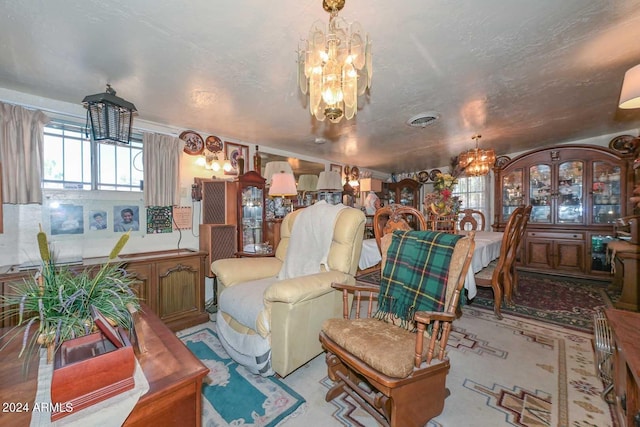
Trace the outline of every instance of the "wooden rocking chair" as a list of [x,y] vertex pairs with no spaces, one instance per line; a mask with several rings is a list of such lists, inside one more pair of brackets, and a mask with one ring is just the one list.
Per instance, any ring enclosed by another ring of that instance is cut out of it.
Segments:
[[382,241],[383,236],[388,235],[389,237],[394,230],[427,230],[427,224],[425,218],[419,210],[409,206],[392,204],[376,210],[373,221],[374,231],[374,235],[377,245],[384,257],[386,250],[382,251],[383,246]]
[[[333,285],[343,292],[343,319],[326,319],[320,333],[320,340],[325,351],[329,378],[336,383],[327,393],[325,400],[329,401],[345,392],[355,400],[383,426],[402,427],[422,427],[432,418],[440,414],[449,391],[446,387],[446,376],[450,367],[446,346],[474,248],[474,231],[458,240],[448,261],[448,278],[445,290],[444,311],[416,311],[413,318],[415,329],[397,325],[397,320],[380,320],[373,316],[380,287],[360,282],[355,285]],[[423,267],[430,269],[433,265],[430,256]],[[353,295],[353,311],[349,303]],[[444,235],[426,231],[431,235]]]

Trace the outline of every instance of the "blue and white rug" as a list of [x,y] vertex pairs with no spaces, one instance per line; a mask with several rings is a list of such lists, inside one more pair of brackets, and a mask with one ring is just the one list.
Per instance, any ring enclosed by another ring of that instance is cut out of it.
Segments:
[[249,372],[230,358],[218,340],[214,321],[176,333],[177,335],[194,354],[210,369],[210,373],[204,379],[202,388],[203,400],[203,410],[202,426],[246,426],[275,427],[288,418],[302,414],[306,409],[305,399],[276,377],[262,377]]

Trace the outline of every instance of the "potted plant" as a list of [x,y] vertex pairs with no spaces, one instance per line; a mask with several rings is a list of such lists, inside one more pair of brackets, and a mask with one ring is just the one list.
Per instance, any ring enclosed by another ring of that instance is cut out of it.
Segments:
[[[116,260],[120,252],[129,238],[129,233],[123,234],[102,265],[94,267],[88,267],[79,271],[67,266],[57,266],[49,248],[46,234],[41,230],[37,236],[42,265],[37,274],[21,283],[12,286],[12,291],[2,297],[2,305],[5,309],[4,317],[18,316],[18,324],[1,337],[8,342],[14,339],[22,339],[21,357],[25,354],[30,355],[35,350],[44,346],[47,350],[47,361],[51,364],[55,352],[63,341],[92,333],[95,327],[91,313],[91,306],[96,307],[111,323],[131,330],[133,321],[131,313],[139,309],[139,299],[131,288],[133,280]],[[28,356],[25,361],[25,369],[28,365]]]

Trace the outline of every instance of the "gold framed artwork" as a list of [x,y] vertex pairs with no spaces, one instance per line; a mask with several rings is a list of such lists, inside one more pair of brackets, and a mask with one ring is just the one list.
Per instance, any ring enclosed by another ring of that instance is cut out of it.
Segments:
[[238,158],[242,156],[244,160],[244,169],[246,172],[246,167],[249,155],[249,148],[248,146],[225,141],[224,145],[225,147],[225,154],[226,158],[230,161],[232,168],[230,171],[224,171],[224,175],[238,175]]
[[334,171],[338,172],[342,177],[342,166],[337,164],[330,164],[330,171]]

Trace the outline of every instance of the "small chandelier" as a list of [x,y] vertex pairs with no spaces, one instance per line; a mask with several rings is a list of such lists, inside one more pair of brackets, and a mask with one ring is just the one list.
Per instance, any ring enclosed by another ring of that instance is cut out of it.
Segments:
[[496,158],[495,153],[493,149],[479,149],[478,142],[482,135],[473,135],[472,139],[474,139],[476,144],[475,148],[460,154],[458,159],[459,165],[464,171],[466,176],[479,176],[486,175],[494,165]]
[[129,144],[132,127],[133,115],[137,111],[135,105],[121,98],[116,96],[116,92],[108,83],[105,93],[86,96],[82,102],[87,110],[87,125],[90,120],[93,140],[100,141]]
[[371,85],[372,71],[371,42],[359,22],[355,22],[349,25],[343,18],[338,17],[338,13],[344,6],[346,0],[323,0],[323,7],[330,15],[329,24],[326,33],[324,23],[319,20],[312,25],[305,47],[298,50],[298,80],[300,89],[303,94],[309,94],[309,104],[310,112],[318,121],[323,121],[327,118],[334,123],[339,123],[344,115],[348,121],[357,114],[357,97],[364,94]]

